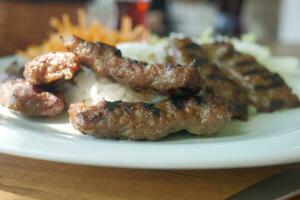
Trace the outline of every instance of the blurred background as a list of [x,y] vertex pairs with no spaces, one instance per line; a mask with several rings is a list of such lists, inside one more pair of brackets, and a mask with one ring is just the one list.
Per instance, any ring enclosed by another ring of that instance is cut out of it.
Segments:
[[77,10],[83,7],[89,19],[97,18],[105,25],[116,28],[119,26],[121,16],[128,15],[133,18],[133,25],[142,24],[158,35],[167,35],[171,32],[180,32],[192,36],[196,36],[208,28],[213,28],[216,33],[233,36],[238,36],[243,33],[251,33],[255,34],[260,42],[273,45],[287,46],[293,51],[294,46],[300,45],[300,36],[299,32],[300,28],[300,0],[0,0],[0,55],[13,54],[16,50],[25,48],[30,44],[38,44],[46,38],[50,30],[49,23],[49,19],[54,16],[59,17],[64,13],[68,13],[73,21],[77,18]]

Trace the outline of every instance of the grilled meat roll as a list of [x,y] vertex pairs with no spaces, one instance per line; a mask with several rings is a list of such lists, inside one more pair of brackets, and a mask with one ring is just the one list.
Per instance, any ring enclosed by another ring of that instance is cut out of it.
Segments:
[[55,96],[55,95],[49,92],[44,91],[28,82],[24,80],[20,79],[10,80],[3,82],[0,86],[0,105],[2,105],[30,117],[49,117],[54,116],[58,114],[63,111],[64,107],[64,101],[62,97]]
[[297,107],[300,105],[298,97],[294,94],[292,92],[283,79],[277,74],[273,73],[257,62],[255,58],[249,55],[237,52],[234,48],[232,44],[226,43],[215,43],[202,46],[203,50],[211,61],[215,62],[226,75],[229,78],[237,84],[245,91],[250,102],[260,112],[271,112],[279,109]]
[[79,59],[73,53],[67,52],[55,52],[53,53],[49,53],[38,56],[25,64],[24,75],[25,80],[32,84],[37,85],[41,85],[50,83],[59,80],[63,79],[68,80],[72,78],[75,73],[79,70]]
[[71,104],[69,110],[69,118],[74,127],[84,133],[93,135],[97,137],[114,137],[112,138],[126,137],[135,140],[145,139],[150,140],[157,140],[163,138],[172,133],[182,130],[186,130],[193,134],[200,135],[209,135],[215,133],[224,127],[230,121],[231,115],[226,102],[221,98],[211,95],[204,95],[179,99],[169,99],[154,104],[142,103],[128,103],[119,101],[115,102],[108,102],[104,101],[92,106],[82,103]]
[[184,65],[193,62],[197,62],[198,70],[200,76],[204,81],[207,90],[226,99],[229,103],[229,108],[232,113],[234,118],[245,120],[247,119],[247,101],[245,95],[233,81],[225,76],[220,69],[208,60],[200,45],[196,44],[192,40],[187,38],[183,39],[171,38],[168,43],[167,51],[168,59],[170,62]]
[[203,81],[197,72],[197,66],[193,65],[189,65],[184,67],[180,65],[166,64],[149,64],[123,57],[120,51],[114,47],[98,42],[92,43],[73,36],[74,37],[67,38],[64,43],[68,50],[77,55],[82,63],[93,69],[99,76],[111,78],[116,81],[129,86],[137,90],[143,90],[148,89],[157,91],[164,94],[179,95],[194,93],[198,92],[202,88]]

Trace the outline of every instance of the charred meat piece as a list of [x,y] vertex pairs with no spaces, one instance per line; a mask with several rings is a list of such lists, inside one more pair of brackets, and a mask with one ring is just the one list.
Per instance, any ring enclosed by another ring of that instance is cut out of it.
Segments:
[[1,84],[0,85],[0,94],[1,96],[0,101],[0,105],[2,105],[30,117],[49,117],[54,116],[58,114],[63,111],[64,107],[64,102],[63,98],[55,96],[55,95],[49,92],[43,91],[35,86],[24,80],[20,79],[14,80],[9,80]]
[[92,68],[99,76],[112,78],[114,80],[138,90],[143,90],[148,89],[157,91],[164,94],[181,95],[198,92],[201,89],[203,81],[202,80],[197,72],[197,66],[191,65],[184,67],[180,65],[166,64],[149,64],[122,57],[121,52],[117,49],[111,46],[99,42],[91,43],[74,36],[65,40],[65,45],[67,49],[77,55],[80,59],[82,63]]
[[206,88],[206,90],[211,92],[224,98],[229,102],[229,106],[234,118],[245,120],[247,119],[247,104],[246,97],[236,84],[230,79],[226,77],[218,67],[208,60],[200,45],[196,44],[192,40],[187,38],[183,39],[171,38],[169,41],[167,49],[168,59],[171,63],[186,64],[196,62],[198,67],[199,74],[204,81]]
[[211,61],[214,61],[227,76],[236,83],[246,92],[248,99],[252,105],[256,107],[259,112],[271,112],[279,109],[297,107],[300,105],[298,97],[294,95],[283,79],[277,74],[273,73],[257,62],[255,58],[249,55],[237,52],[234,48],[232,44],[226,43],[215,43],[201,46]]
[[51,53],[44,54],[33,59],[25,64],[24,76],[26,80],[35,85],[41,85],[50,83],[59,80],[64,79],[68,80],[72,78],[74,74],[78,71],[79,67],[79,59],[73,53],[67,52],[57,52]]
[[4,71],[0,73],[0,83],[4,82],[8,80],[11,80],[21,78],[23,77],[24,65],[16,61],[15,61],[10,64],[10,65],[6,67]]
[[115,102],[108,102],[104,101],[92,106],[81,103],[71,104],[68,112],[70,121],[75,128],[86,134],[90,134],[99,137],[108,137],[113,138],[126,137],[135,140],[145,139],[150,140],[157,140],[163,138],[172,133],[182,130],[186,130],[193,134],[200,135],[210,135],[220,130],[230,121],[231,115],[226,102],[221,98],[211,95],[190,97],[183,99],[170,99],[159,102],[155,104],[141,103],[127,103],[119,101]]

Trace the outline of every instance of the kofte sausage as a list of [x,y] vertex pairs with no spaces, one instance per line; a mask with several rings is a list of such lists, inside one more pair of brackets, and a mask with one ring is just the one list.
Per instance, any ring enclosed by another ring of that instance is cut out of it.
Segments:
[[203,84],[203,81],[197,72],[197,66],[193,65],[184,66],[171,64],[150,64],[122,57],[121,51],[114,47],[98,42],[93,42],[95,43],[85,41],[77,37],[73,36],[66,39],[64,43],[68,50],[78,56],[81,62],[94,70],[99,76],[108,77],[116,81],[129,86],[137,90],[153,90],[164,94],[177,95],[182,95],[199,92]]
[[102,101],[95,105],[91,106],[84,103],[79,103],[71,104],[69,110],[69,118],[72,125],[83,133],[93,135],[100,138],[105,137],[113,138],[126,137],[135,140],[145,139],[150,140],[157,140],[163,138],[172,133],[182,130],[186,130],[193,134],[200,135],[210,135],[220,130],[230,121],[231,115],[226,102],[221,98],[211,95],[203,95],[179,99],[168,99],[154,104],[142,103],[128,103],[119,101],[113,102]]
[[56,96],[52,93],[43,90],[22,79],[17,79],[15,80],[9,80],[0,84],[0,93],[1,97],[0,100],[0,104],[13,110],[17,111],[26,116],[31,117],[51,117],[56,115],[62,112],[65,106],[63,98],[59,96]]
[[47,53],[36,57],[29,61],[25,64],[24,75],[23,73],[25,79],[32,84],[37,85],[42,85],[51,83],[55,81],[62,80],[60,79],[70,80],[73,76],[79,69],[79,60],[74,53],[66,52],[55,52],[53,53]]
[[233,118],[244,120],[248,119],[247,118],[247,101],[245,95],[241,89],[230,79],[226,77],[226,76],[218,67],[208,60],[201,46],[197,44],[190,39],[186,38],[182,39],[174,38],[170,38],[167,49],[168,60],[173,63],[182,64],[186,64],[194,62],[197,62],[198,70],[200,76],[204,81],[207,90],[226,99],[229,103],[230,110],[233,114]]
[[278,74],[270,72],[267,68],[258,63],[254,57],[236,51],[231,43],[216,43],[204,45],[202,47],[209,59],[217,64],[222,71],[232,80],[237,84],[246,92],[248,99],[253,106],[255,106],[258,111],[263,112],[271,112],[280,109],[298,107],[300,104],[298,97],[294,94],[292,92],[285,82]]

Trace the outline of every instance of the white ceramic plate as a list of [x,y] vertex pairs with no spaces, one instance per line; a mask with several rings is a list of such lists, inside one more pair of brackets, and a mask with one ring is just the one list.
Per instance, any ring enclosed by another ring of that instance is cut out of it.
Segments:
[[[134,141],[99,139],[83,135],[74,130],[67,121],[65,115],[51,120],[39,119],[34,120],[23,118],[1,107],[0,114],[0,152],[10,154],[33,158],[63,162],[102,166],[141,168],[174,169],[234,168],[241,167],[248,167],[300,162],[300,109],[295,109],[278,112],[270,114],[260,114],[253,117],[247,122],[232,121],[224,130],[214,137],[198,137],[185,134],[177,134],[158,142]],[[294,73],[290,75],[288,81],[298,95],[300,93],[300,74]],[[0,59],[0,66],[5,66],[12,61],[13,57]]]

